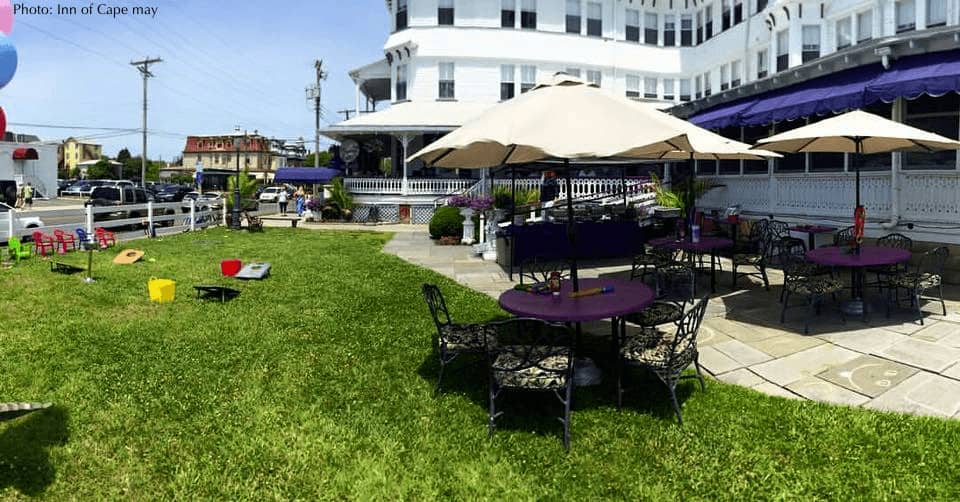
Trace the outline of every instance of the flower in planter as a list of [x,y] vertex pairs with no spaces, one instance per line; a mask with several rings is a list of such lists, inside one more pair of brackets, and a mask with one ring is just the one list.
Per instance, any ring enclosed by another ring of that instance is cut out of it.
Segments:
[[318,211],[322,210],[323,202],[318,198],[313,197],[309,199],[306,204],[306,208],[311,211]]
[[479,196],[473,197],[469,196],[457,195],[448,199],[447,204],[454,207],[469,208],[478,211],[485,211],[491,209],[493,206],[494,198],[491,196]]

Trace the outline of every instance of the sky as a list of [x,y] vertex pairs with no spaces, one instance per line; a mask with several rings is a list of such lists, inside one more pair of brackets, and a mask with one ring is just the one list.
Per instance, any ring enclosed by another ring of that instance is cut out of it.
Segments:
[[[150,67],[155,77],[149,79],[148,156],[169,161],[182,154],[186,135],[232,133],[236,126],[271,137],[293,140],[302,136],[313,149],[315,112],[305,98],[305,88],[315,82],[314,60],[321,58],[328,77],[322,86],[323,124],[344,120],[336,111],[354,107],[355,92],[348,71],[383,58],[382,47],[389,33],[389,19],[384,0],[275,0],[268,2],[248,0],[107,0],[106,6],[127,7],[128,14],[96,13],[97,2],[68,0],[20,2],[52,9],[52,14],[17,13],[9,40],[17,48],[18,70],[10,83],[0,91],[0,103],[6,114],[9,131],[38,135],[44,141],[57,141],[73,135],[103,145],[103,153],[112,157],[125,146],[136,156],[141,153],[142,76],[129,62],[158,56],[164,61]],[[133,14],[132,7],[155,7],[155,16]],[[56,14],[57,6],[76,8],[77,14]],[[94,5],[94,13],[84,15],[82,9]],[[72,126],[60,129],[24,125]],[[89,129],[137,129],[132,132]],[[330,142],[322,137],[322,149]]]

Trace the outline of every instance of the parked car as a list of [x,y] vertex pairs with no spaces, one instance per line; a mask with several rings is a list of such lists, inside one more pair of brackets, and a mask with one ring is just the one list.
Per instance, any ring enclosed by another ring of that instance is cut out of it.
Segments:
[[[20,233],[27,229],[31,229],[43,227],[44,223],[39,217],[23,215],[21,212],[17,212],[9,205],[0,201],[0,213],[5,213],[13,211],[16,215],[16,219],[14,229],[14,233]],[[0,225],[0,243],[6,247],[8,239],[10,237],[7,225]],[[26,241],[31,241],[30,236],[26,236],[21,240]]]
[[[116,207],[116,211],[106,212],[98,212],[94,214],[94,221],[103,221],[142,218],[147,218],[147,209],[143,207],[125,209],[121,206],[142,205],[154,201],[153,195],[141,188],[113,186],[101,186],[93,189],[87,204],[96,207]],[[175,210],[171,208],[155,208],[153,216],[168,215],[176,215]],[[159,222],[159,226],[171,226],[174,222],[170,220]]]
[[90,196],[93,189],[100,186],[104,186],[107,182],[107,180],[81,180],[68,187],[63,191],[62,195],[69,196],[75,196],[79,197]]
[[220,192],[205,192],[201,194],[195,191],[185,194],[182,200],[181,211],[189,214],[190,208],[189,200],[194,200],[196,209],[201,210],[206,209],[219,210],[223,208],[224,201],[223,196]]
[[271,186],[265,188],[258,198],[259,202],[278,202],[279,194],[286,189],[288,200],[292,199],[294,192],[290,187]]
[[162,188],[155,195],[157,202],[169,203],[170,202],[180,202],[184,200],[185,196],[191,192],[190,188],[174,185],[170,185]]
[[57,196],[63,195],[64,190],[65,190],[70,186],[76,182],[73,180],[67,180],[57,179]]

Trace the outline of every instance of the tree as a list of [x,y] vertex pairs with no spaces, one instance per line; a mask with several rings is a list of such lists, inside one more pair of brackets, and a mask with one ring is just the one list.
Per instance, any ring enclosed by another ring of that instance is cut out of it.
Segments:
[[[241,209],[252,209],[251,206],[255,206],[255,202],[251,203],[253,201],[256,190],[258,186],[258,181],[249,175],[249,170],[245,166],[239,178],[240,183]],[[228,186],[224,195],[226,199],[226,205],[228,210],[232,210],[233,204],[233,196],[237,180],[237,176],[231,176],[227,178]]]
[[132,157],[128,149],[124,148],[119,151],[117,155],[116,160],[122,163],[123,163],[128,160]]
[[[327,151],[322,151],[319,155],[319,164],[321,167],[328,166],[331,161],[333,157],[333,154]],[[315,154],[311,153],[306,156],[304,163],[304,167],[313,167],[315,164],[314,160]]]
[[87,169],[87,179],[112,179],[115,175],[113,168],[106,159],[102,159]]

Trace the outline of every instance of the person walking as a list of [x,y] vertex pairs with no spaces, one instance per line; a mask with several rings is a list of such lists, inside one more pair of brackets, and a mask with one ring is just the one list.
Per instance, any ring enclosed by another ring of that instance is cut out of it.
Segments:
[[23,196],[24,192],[24,186],[20,186],[18,190],[14,207],[17,209],[22,209],[24,204],[24,200]]
[[295,198],[295,206],[298,217],[302,217],[303,213],[305,209],[305,192],[302,186],[300,186],[296,193]]
[[28,210],[32,208],[34,189],[29,181],[23,189],[23,199],[24,203]]
[[278,200],[280,212],[281,215],[286,215],[288,201],[286,189],[285,188],[280,191],[278,196]]

